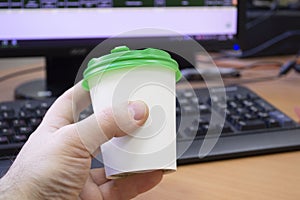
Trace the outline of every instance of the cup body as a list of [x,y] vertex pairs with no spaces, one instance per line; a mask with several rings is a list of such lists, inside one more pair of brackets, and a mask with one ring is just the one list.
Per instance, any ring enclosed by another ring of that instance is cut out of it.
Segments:
[[[113,179],[123,177],[131,174],[157,170],[163,170],[166,172],[176,171],[176,165],[176,98],[175,88],[176,80],[174,71],[156,64],[154,65],[140,66],[104,72],[94,77],[90,78],[88,82],[90,89],[90,93],[94,112],[99,112],[106,108],[111,107],[114,112],[118,112],[118,105],[132,101],[139,100],[143,101],[148,105],[149,111],[149,116],[144,125],[134,132],[122,137],[116,137],[101,145],[101,151],[106,174],[107,178]],[[117,123],[119,119],[115,119]]]

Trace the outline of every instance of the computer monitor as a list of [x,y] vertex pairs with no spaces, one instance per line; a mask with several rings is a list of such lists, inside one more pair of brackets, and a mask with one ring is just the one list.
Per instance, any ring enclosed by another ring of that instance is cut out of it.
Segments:
[[240,57],[269,56],[273,55],[296,54],[300,49],[300,0],[276,0],[271,1],[255,0],[249,0],[245,1],[240,1],[239,6],[239,23],[238,40],[241,51],[239,53]]
[[[88,53],[98,44],[108,38],[115,37],[110,46],[103,51],[108,53],[111,47],[129,42],[143,43],[150,47],[155,43],[165,44],[172,43],[183,45],[192,38],[198,41],[208,50],[217,50],[228,48],[237,33],[237,1],[233,0],[152,0],[38,0],[0,0],[0,18],[1,22],[0,35],[0,57],[23,56],[44,56],[46,60],[46,87],[52,91],[55,96],[60,94],[73,84],[77,70]],[[145,28],[150,28],[171,30],[183,36],[179,38],[173,34],[161,35],[151,32],[138,35],[130,35],[124,38],[117,36],[125,32]],[[187,65],[184,61],[174,55],[182,68]]]

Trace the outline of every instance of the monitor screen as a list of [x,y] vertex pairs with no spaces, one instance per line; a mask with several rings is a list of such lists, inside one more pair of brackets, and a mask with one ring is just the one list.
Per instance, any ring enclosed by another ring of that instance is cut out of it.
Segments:
[[[56,43],[56,46],[60,45],[60,40],[79,40],[94,39],[99,41],[109,37],[116,37],[125,32],[145,28],[154,28],[171,30],[183,35],[188,35],[198,40],[225,40],[232,39],[237,30],[237,10],[236,3],[231,0],[198,0],[200,1],[186,0],[152,0],[132,0],[59,0],[0,0],[0,12],[1,26],[0,33],[1,49],[6,49],[28,47],[34,48],[38,47],[47,48],[48,43]],[[172,37],[172,35],[161,35],[152,32],[141,35],[132,35],[132,37]]]
[[[45,56],[47,59],[47,83],[51,86],[51,74],[57,66],[48,66],[49,65],[57,65],[64,59],[59,59],[53,62],[54,57],[61,57],[76,56],[79,63],[85,55],[94,47],[105,39],[113,37],[122,39],[124,33],[139,29],[149,28],[166,30],[170,30],[183,36],[181,40],[185,40],[184,36],[188,36],[204,44],[204,48],[216,50],[222,48],[222,44],[233,39],[237,32],[237,0],[141,0],[23,0],[0,0],[0,18],[1,22],[0,37],[0,57],[15,56]],[[166,32],[145,31],[126,35],[127,39],[142,39],[142,41],[159,41],[154,39],[159,38],[168,41],[175,41],[171,39],[176,36]]]

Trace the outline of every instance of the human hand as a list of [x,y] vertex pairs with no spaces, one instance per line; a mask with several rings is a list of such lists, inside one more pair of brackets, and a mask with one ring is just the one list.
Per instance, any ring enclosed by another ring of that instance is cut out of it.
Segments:
[[[90,200],[95,199],[129,199],[152,188],[159,183],[162,177],[162,171],[157,171],[134,175],[122,179],[112,180],[105,179],[104,169],[90,169],[91,165],[92,155],[99,151],[99,146],[113,137],[123,136],[127,133],[131,133],[144,123],[148,116],[148,108],[143,102],[139,101],[132,102],[121,105],[117,112],[113,112],[110,107],[100,113],[96,113],[85,119],[79,122],[75,122],[80,112],[90,104],[89,92],[84,91],[81,87],[80,82],[57,99],[48,111],[39,127],[30,137],[23,147],[13,164],[7,173],[0,181],[0,199],[28,199],[32,200],[37,199],[86,199]],[[121,127],[117,125],[115,118],[122,119]]]

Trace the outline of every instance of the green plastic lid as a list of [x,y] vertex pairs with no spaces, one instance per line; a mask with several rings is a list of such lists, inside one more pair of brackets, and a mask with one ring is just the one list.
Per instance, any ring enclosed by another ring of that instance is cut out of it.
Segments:
[[92,77],[108,71],[134,67],[148,65],[159,64],[159,66],[165,67],[169,69],[174,71],[176,76],[176,81],[179,81],[182,75],[181,74],[177,62],[171,58],[170,54],[162,50],[152,48],[148,48],[143,50],[131,50],[126,46],[119,46],[110,51],[112,53],[98,58],[94,58],[89,61],[88,66],[85,70],[83,74],[84,79],[82,85],[84,89],[88,91],[90,89],[88,84],[88,80]]

